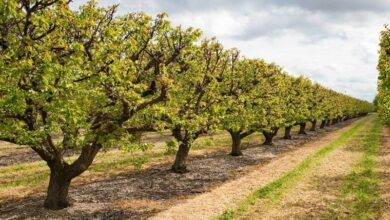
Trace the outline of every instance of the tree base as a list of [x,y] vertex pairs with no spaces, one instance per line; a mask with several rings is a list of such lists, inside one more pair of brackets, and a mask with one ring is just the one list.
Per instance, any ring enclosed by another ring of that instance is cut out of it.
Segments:
[[49,210],[60,210],[71,206],[72,204],[68,201],[61,201],[53,202],[46,200],[45,200],[44,204],[44,208],[45,208]]
[[171,169],[172,172],[175,173],[181,174],[188,173],[189,171],[186,166],[172,166]]
[[236,157],[237,156],[243,156],[243,153],[241,152],[231,152],[229,155]]
[[273,142],[266,141],[262,144],[268,146],[273,146],[274,145]]
[[291,140],[293,138],[290,136],[284,136],[283,139]]

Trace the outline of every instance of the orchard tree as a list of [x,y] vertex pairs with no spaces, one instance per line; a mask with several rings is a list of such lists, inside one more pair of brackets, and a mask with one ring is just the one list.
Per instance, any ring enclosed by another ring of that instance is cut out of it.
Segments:
[[294,86],[296,79],[292,77],[289,77],[285,82],[286,87],[288,92],[285,94],[284,98],[286,105],[286,107],[282,117],[285,119],[284,125],[285,129],[284,135],[283,139],[292,139],[291,134],[291,128],[297,124],[297,117],[299,116],[300,108],[298,101],[302,98],[297,96],[297,90]]
[[390,28],[386,25],[384,29],[381,33],[381,37],[380,44],[378,67],[379,74],[378,79],[378,110],[381,120],[386,126],[390,126]]
[[230,67],[225,75],[224,79],[221,84],[222,101],[220,105],[222,110],[221,118],[222,128],[228,131],[231,136],[232,142],[232,147],[230,155],[234,156],[238,156],[242,155],[241,148],[241,140],[255,132],[260,127],[260,123],[264,118],[264,111],[261,107],[262,103],[262,92],[261,87],[264,83],[265,78],[263,78],[261,73],[264,71],[268,64],[261,60],[256,60],[244,59],[237,61],[237,55],[233,54],[233,59],[231,59]]
[[323,107],[323,102],[324,104],[326,94],[324,89],[320,84],[316,83],[313,86],[312,92],[310,97],[309,98],[309,102],[311,103],[309,109],[310,115],[309,117],[312,124],[311,131],[316,131],[316,127],[317,123],[321,120],[321,126],[326,123],[325,122],[324,118],[325,114]]
[[309,120],[309,116],[310,112],[309,107],[311,104],[309,99],[312,93],[312,85],[310,80],[302,76],[300,76],[294,81],[293,85],[293,89],[297,90],[296,91],[295,98],[296,98],[295,102],[297,110],[296,113],[296,119],[297,123],[300,127],[298,134],[306,134],[305,130],[307,121]]
[[[118,141],[127,142],[133,133],[149,127],[150,120],[146,118],[157,104],[164,101],[172,84],[172,78],[177,72],[178,61],[187,48],[190,48],[199,35],[198,31],[172,28],[163,14],[154,19],[142,13],[134,13],[119,17],[114,17],[117,6],[106,8],[99,8],[94,0],[80,7],[78,12],[70,10],[68,2],[62,0],[8,1],[1,0],[0,9],[1,46],[0,69],[0,140],[30,146],[50,167],[50,180],[44,206],[49,209],[59,209],[69,206],[68,191],[72,179],[83,173],[91,164],[101,148],[113,146]],[[64,155],[70,150],[80,152],[74,161],[65,160]]]
[[281,68],[275,64],[268,64],[265,69],[261,71],[261,77],[264,78],[264,82],[261,86],[260,94],[262,94],[262,103],[260,107],[265,114],[265,118],[261,121],[259,129],[263,134],[265,138],[264,145],[273,145],[273,139],[276,135],[280,127],[284,127],[286,120],[283,115],[286,110],[287,106],[285,98],[286,93],[288,92],[288,88],[286,82],[291,78],[286,73],[282,72]]
[[163,118],[167,123],[167,127],[171,130],[174,137],[180,144],[172,168],[172,172],[181,173],[187,172],[186,161],[192,144],[200,135],[208,132],[209,130],[217,128],[219,115],[218,104],[221,100],[219,92],[219,83],[223,80],[223,76],[231,58],[221,45],[214,39],[202,41],[200,46],[194,46],[192,51],[190,51],[190,58],[183,60],[182,74],[178,74],[174,79],[175,83],[167,105],[167,111]]

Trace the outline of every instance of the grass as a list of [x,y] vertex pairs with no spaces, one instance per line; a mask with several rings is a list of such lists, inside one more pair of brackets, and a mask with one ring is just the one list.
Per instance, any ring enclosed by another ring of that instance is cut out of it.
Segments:
[[378,118],[374,122],[374,126],[369,130],[367,135],[363,142],[359,147],[363,154],[363,155],[355,164],[352,169],[352,171],[347,177],[344,183],[344,185],[335,206],[327,218],[330,219],[377,219],[379,213],[380,205],[379,184],[380,178],[376,171],[378,167],[378,157],[380,146],[380,137],[381,125]]
[[372,117],[369,117],[359,122],[350,129],[342,134],[342,135],[312,155],[308,157],[299,164],[296,168],[279,178],[263,187],[261,187],[252,193],[243,201],[241,201],[236,209],[226,211],[215,219],[226,220],[232,219],[239,216],[243,214],[247,211],[254,205],[255,205],[259,198],[267,198],[270,203],[268,204],[272,204],[278,201],[283,195],[287,191],[294,186],[295,183],[300,180],[300,179],[307,170],[312,167],[320,160],[334,150],[343,145],[352,137],[357,134]]

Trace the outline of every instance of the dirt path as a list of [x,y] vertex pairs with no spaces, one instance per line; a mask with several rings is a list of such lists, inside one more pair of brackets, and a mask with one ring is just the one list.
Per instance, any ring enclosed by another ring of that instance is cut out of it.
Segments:
[[355,161],[362,156],[362,153],[353,149],[352,150],[353,144],[349,143],[345,147],[339,148],[332,152],[312,169],[307,172],[300,182],[298,182],[296,186],[289,190],[286,195],[271,208],[267,209],[267,201],[260,201],[255,206],[239,219],[322,219],[327,217],[332,207],[332,202],[336,200],[340,189],[343,185],[344,180],[351,170]]
[[[264,166],[259,166],[253,171],[238,179],[229,182],[209,192],[188,200],[185,202],[160,213],[150,219],[178,219],[182,220],[187,219],[209,219],[215,216],[221,215],[225,210],[234,209],[236,202],[242,200],[255,189],[265,185],[280,177],[285,173],[293,169],[302,161],[307,157],[317,151],[349,129],[355,124],[353,124],[323,137],[316,141],[308,143],[300,147],[298,150],[287,153],[283,156],[271,162]],[[328,170],[333,174],[337,175],[350,165],[350,160],[348,159],[352,153],[343,150],[341,154],[337,151],[331,160],[340,160],[341,169]],[[331,168],[325,166],[323,172]],[[303,187],[299,190],[304,190]],[[332,176],[327,177],[332,178]]]
[[382,131],[381,139],[382,141],[382,145],[379,158],[380,162],[380,169],[379,171],[381,180],[380,184],[381,204],[381,218],[385,220],[386,219],[390,219],[390,128],[384,128]]

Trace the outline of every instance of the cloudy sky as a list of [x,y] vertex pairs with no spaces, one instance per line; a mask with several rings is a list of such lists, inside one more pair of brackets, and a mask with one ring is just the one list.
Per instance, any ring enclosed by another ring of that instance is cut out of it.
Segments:
[[[190,26],[202,29],[206,37],[216,36],[226,48],[236,47],[240,49],[242,55],[252,58],[262,58],[269,62],[275,62],[294,75],[304,75],[323,85],[341,92],[363,99],[371,101],[376,93],[376,87],[377,73],[376,69],[379,34],[385,23],[390,23],[390,0],[247,0],[126,0],[100,0],[100,5],[105,6],[113,4],[120,4],[118,14],[137,11],[144,11],[151,15],[155,15],[160,12],[167,12],[174,25]],[[74,8],[85,0],[75,0]]]

